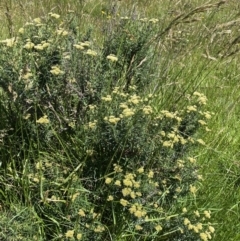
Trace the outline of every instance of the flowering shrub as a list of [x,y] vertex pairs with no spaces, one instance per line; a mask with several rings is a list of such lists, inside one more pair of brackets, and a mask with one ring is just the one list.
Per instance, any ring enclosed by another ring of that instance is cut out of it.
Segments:
[[[91,37],[78,32],[71,12],[65,21],[56,13],[50,13],[47,17],[35,19],[20,29],[17,37],[1,41],[0,50],[0,81],[1,93],[0,97],[1,121],[0,127],[2,144],[0,151],[3,159],[2,170],[1,198],[4,208],[16,198],[26,205],[33,206],[37,216],[41,221],[41,234],[45,240],[91,240],[110,240],[120,238],[136,237],[140,240],[210,240],[214,229],[209,223],[210,211],[204,210],[187,211],[180,203],[188,195],[196,196],[197,188],[194,183],[202,178],[197,171],[196,158],[186,155],[189,148],[195,145],[205,145],[204,141],[194,136],[198,127],[207,128],[207,121],[211,116],[210,112],[202,110],[207,100],[205,96],[197,92],[185,99],[186,107],[179,110],[164,110],[154,103],[162,97],[155,93],[150,93],[146,71],[152,71],[148,59],[152,54],[151,38],[154,32],[154,25],[157,21],[121,19],[116,20],[116,28],[110,37],[105,39],[102,49],[92,41]],[[12,189],[7,188],[10,182],[17,195],[12,199]]]
[[[204,141],[191,136],[199,125],[206,129],[206,119],[212,115],[208,112],[202,112],[198,109],[206,103],[206,97],[198,92],[194,93],[186,108],[179,111],[172,112],[165,110],[158,111],[154,109],[153,100],[158,97],[152,94],[141,96],[137,95],[136,86],[130,86],[130,91],[126,93],[119,87],[115,87],[111,94],[104,95],[99,106],[89,106],[88,112],[89,120],[85,127],[87,132],[87,147],[91,148],[86,151],[88,156],[83,171],[83,177],[87,179],[92,176],[92,182],[88,180],[84,186],[97,194],[93,199],[98,203],[98,208],[103,216],[102,220],[109,228],[113,223],[109,217],[113,211],[116,223],[124,223],[124,220],[131,220],[129,232],[138,232],[141,237],[152,239],[157,234],[173,238],[181,236],[177,233],[182,233],[186,236],[184,229],[193,230],[189,235],[196,239],[199,235],[199,231],[204,229],[190,228],[184,224],[184,214],[170,214],[169,211],[174,204],[189,193],[195,196],[197,189],[193,182],[202,178],[197,172],[196,159],[192,157],[188,157],[186,152],[190,146],[197,144],[205,145]],[[182,222],[182,228],[176,228],[176,222]]]

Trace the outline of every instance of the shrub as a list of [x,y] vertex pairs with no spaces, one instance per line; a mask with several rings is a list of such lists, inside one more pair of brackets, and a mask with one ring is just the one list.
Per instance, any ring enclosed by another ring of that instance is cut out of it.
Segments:
[[205,237],[210,238],[212,228],[202,219],[203,215],[210,217],[208,211],[182,212],[181,202],[190,193],[194,197],[196,193],[195,181],[199,180],[195,159],[186,155],[189,148],[197,144],[205,145],[202,140],[194,137],[196,130],[201,126],[206,127],[205,119],[210,118],[211,113],[199,110],[206,104],[206,97],[196,91],[185,99],[186,107],[180,110],[163,110],[154,103],[162,97],[156,93],[151,93],[148,74],[153,70],[152,62],[147,60],[154,57],[154,48],[151,43],[155,28],[152,21],[141,21],[130,19],[115,19],[112,33],[103,40],[102,49],[93,42],[90,35],[82,33],[76,28],[74,17],[71,12],[64,21],[58,14],[50,13],[47,17],[35,19],[21,28],[16,38],[4,40],[0,48],[0,78],[1,94],[0,98],[1,120],[0,128],[2,145],[0,151],[3,158],[2,168],[1,197],[3,209],[8,209],[9,205],[18,199],[22,204],[33,208],[36,216],[42,222],[41,233],[43,239],[52,240],[73,239],[94,240],[130,239],[135,237],[139,240],[196,240]]

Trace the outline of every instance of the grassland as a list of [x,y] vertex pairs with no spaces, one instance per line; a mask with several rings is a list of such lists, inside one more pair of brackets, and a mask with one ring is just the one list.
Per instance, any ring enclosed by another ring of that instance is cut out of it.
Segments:
[[[188,210],[211,210],[211,224],[216,228],[212,240],[219,241],[240,241],[240,157],[239,150],[240,136],[238,132],[240,125],[239,117],[240,113],[239,69],[239,22],[240,4],[237,0],[227,1],[205,1],[201,0],[187,1],[133,1],[102,1],[98,0],[80,1],[12,1],[0,1],[0,18],[3,22],[0,29],[1,39],[12,38],[17,34],[20,27],[38,17],[44,16],[51,12],[64,16],[70,10],[74,10],[77,16],[77,23],[79,31],[86,32],[91,29],[93,38],[100,49],[105,40],[102,31],[107,17],[111,18],[115,15],[124,16],[132,16],[136,18],[154,18],[158,19],[156,34],[151,40],[152,47],[151,52],[155,62],[153,68],[149,68],[149,78],[154,80],[149,86],[148,92],[153,92],[161,96],[154,101],[155,109],[178,109],[185,108],[188,103],[185,97],[197,91],[207,96],[207,110],[215,113],[208,123],[209,132],[204,129],[199,129],[195,134],[205,141],[205,146],[196,147],[189,149],[189,155],[196,157],[199,171],[204,180],[199,184],[196,198],[190,196],[180,202],[186,203]],[[13,192],[10,205],[16,212],[14,217],[21,216],[22,207],[18,209],[16,202],[17,197]],[[122,231],[117,230],[118,234],[118,240],[145,240],[133,235],[128,236]],[[8,211],[2,202],[3,213],[2,220],[7,220]],[[165,240],[163,236],[156,235],[154,240]],[[41,217],[33,217],[33,221],[41,223]],[[7,228],[0,231],[7,237]],[[5,189],[1,188],[1,194],[5,196]],[[194,239],[183,238],[178,240],[186,241]],[[41,229],[34,232],[42,233]],[[11,189],[11,179],[8,184]],[[28,205],[27,201],[23,207]],[[54,240],[64,240],[59,238]]]

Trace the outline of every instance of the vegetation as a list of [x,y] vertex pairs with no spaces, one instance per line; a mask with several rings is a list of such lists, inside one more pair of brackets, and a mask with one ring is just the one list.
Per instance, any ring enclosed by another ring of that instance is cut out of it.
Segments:
[[179,1],[175,4],[171,1],[137,1],[133,4],[127,1],[91,1],[41,1],[40,7],[36,1],[3,1],[0,6],[5,22],[1,30],[3,38],[0,43],[0,152],[1,157],[0,178],[0,205],[1,209],[0,240],[147,240],[191,241],[224,240],[239,241],[239,198],[238,123],[239,99],[238,82],[239,70],[238,66],[239,42],[237,1]]

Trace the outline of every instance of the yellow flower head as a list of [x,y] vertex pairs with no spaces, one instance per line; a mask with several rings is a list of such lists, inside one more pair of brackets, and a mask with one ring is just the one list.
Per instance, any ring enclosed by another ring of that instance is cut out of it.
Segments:
[[90,110],[92,110],[96,109],[96,105],[90,105],[88,106]]
[[174,190],[178,193],[179,193],[183,190],[179,187],[178,187]]
[[33,19],[33,22],[37,24],[40,24],[41,23],[41,19],[40,18],[37,18]]
[[197,139],[197,142],[202,145],[205,145],[205,142],[201,139]]
[[199,123],[202,125],[206,125],[207,123],[206,122],[202,120],[198,120],[198,124]]
[[155,18],[151,18],[153,19],[149,19],[149,23],[150,22],[154,24],[158,22],[159,20]]
[[123,180],[123,184],[126,186],[132,187],[133,185],[132,181],[131,180],[126,178],[126,179]]
[[21,28],[17,31],[21,34],[25,33],[24,32],[24,28]]
[[187,211],[188,210],[184,207],[182,210],[183,213],[186,213]]
[[205,97],[204,95],[198,98],[199,105],[200,104],[205,105],[207,101],[206,95]]
[[25,49],[32,49],[34,47],[34,43],[30,42],[27,42],[24,46]]
[[201,240],[206,241],[208,241],[208,237],[206,233],[200,233],[200,236]]
[[135,229],[138,230],[142,230],[143,228],[139,225],[135,225]]
[[200,217],[200,214],[198,210],[197,210],[193,212],[195,213],[194,214],[198,217]]
[[47,115],[44,115],[44,116],[37,120],[36,123],[43,124],[48,124],[50,122],[48,118],[47,119]]
[[131,109],[129,108],[127,108],[123,110],[122,115],[125,117],[130,117],[134,115],[134,111]]
[[171,118],[171,119],[175,117],[174,113],[172,113],[166,110],[161,111],[162,115],[163,113],[165,117],[170,118]]
[[166,133],[164,131],[160,131],[160,135],[165,136],[166,136]]
[[29,72],[22,76],[23,79],[26,80],[33,76],[33,74]]
[[187,112],[193,112],[197,111],[197,107],[195,105],[193,106],[187,106]]
[[134,199],[136,198],[136,194],[133,190],[130,194],[130,196],[133,200]]
[[119,17],[123,20],[128,20],[130,18],[126,16],[123,17]]
[[77,49],[84,50],[84,47],[82,45],[78,44],[74,44],[73,46]]
[[127,206],[128,205],[128,201],[124,199],[120,199],[120,204],[124,206]]
[[115,54],[111,54],[107,56],[107,59],[113,62],[117,62],[118,60],[117,56],[113,55]]
[[194,229],[194,225],[190,224],[188,224],[188,230],[193,230]]
[[197,188],[194,186],[190,184],[190,188],[189,189],[192,194],[195,194],[197,192]]
[[130,180],[134,180],[134,178],[136,175],[132,173],[127,173],[125,176],[125,178]]
[[129,212],[132,214],[136,212],[137,210],[137,209],[136,205],[132,205],[129,209]]
[[148,115],[152,113],[153,111],[151,106],[145,106],[143,109],[144,114]]
[[135,188],[139,188],[140,186],[140,181],[136,181],[132,180],[133,184],[133,185]]
[[137,104],[141,101],[140,97],[135,94],[134,95],[130,97],[129,102],[134,103],[132,104]]
[[61,28],[57,30],[57,34],[63,36],[67,36],[68,35],[68,31],[65,30]]
[[163,147],[168,147],[173,148],[173,142],[171,141],[164,141],[163,143]]
[[86,53],[88,55],[93,56],[97,56],[97,52],[90,49],[88,49]]
[[84,41],[86,42],[80,42],[79,44],[84,47],[89,47],[91,43],[88,41]]
[[132,191],[131,188],[123,188],[122,191],[122,193],[124,197],[130,195]]
[[139,209],[134,213],[134,216],[140,218],[146,216],[146,211]]
[[116,164],[114,164],[114,171],[117,172],[122,172],[123,170],[120,165]]
[[74,234],[74,230],[68,230],[65,234],[66,238],[72,238]]
[[105,183],[108,184],[110,184],[112,182],[112,178],[109,178],[109,177],[105,179]]
[[140,192],[136,192],[136,195],[139,197],[143,196],[142,195],[142,193]]
[[98,225],[94,230],[94,232],[99,233],[104,231],[106,229],[102,226]]
[[143,173],[144,172],[144,168],[142,167],[141,167],[136,171],[139,173]]
[[213,233],[215,232],[215,228],[211,226],[208,227],[210,232]]
[[206,210],[204,212],[205,217],[207,218],[211,218],[211,212]]
[[211,118],[211,114],[207,111],[208,112],[204,112],[204,115],[206,119],[210,119]]
[[44,49],[44,47],[40,44],[37,45],[36,46],[35,44],[34,49],[39,50],[40,50],[40,51]]
[[48,48],[46,47],[50,46],[50,43],[44,42],[41,43],[43,48]]
[[197,223],[196,227],[197,227],[198,230],[202,230],[203,228],[202,223]]
[[82,235],[83,234],[79,233],[77,235],[77,240],[81,240],[82,239]]
[[112,195],[109,195],[107,199],[107,201],[112,201],[114,199]]
[[60,15],[55,13],[49,13],[50,16],[56,19],[60,18]]
[[14,38],[11,38],[9,39],[8,39],[0,41],[1,43],[5,43],[7,47],[12,47],[16,44],[16,40],[18,39]]
[[118,180],[116,180],[114,184],[117,186],[121,186],[121,182]]
[[120,120],[120,118],[112,116],[111,115],[108,119],[108,123],[109,122],[113,124],[117,124]]
[[190,222],[188,218],[185,218],[184,221],[184,225],[186,225],[190,224]]
[[109,95],[108,95],[105,97],[100,98],[104,101],[109,102],[113,101],[112,100],[112,97]]
[[97,123],[96,119],[95,121],[91,122],[88,123],[88,127],[91,129],[95,129],[97,124]]
[[154,177],[154,173],[151,169],[148,173],[148,178],[153,178]]
[[121,103],[119,106],[119,107],[124,109],[128,109],[128,107],[126,103]]
[[205,95],[198,92],[194,92],[193,95],[198,97],[198,100],[199,104],[205,105],[207,100],[207,99]]
[[195,162],[196,164],[196,159],[191,157],[186,158],[190,161],[189,162],[194,164]]
[[71,200],[74,201],[75,201],[75,199],[81,194],[78,192],[76,193],[71,196]]
[[61,70],[60,69],[58,66],[52,66],[50,72],[54,75],[60,75],[65,73]]
[[84,211],[81,209],[80,209],[78,213],[81,217],[85,217],[86,216]]
[[156,231],[158,232],[162,230],[162,229],[161,225],[156,225],[158,226],[155,226]]

